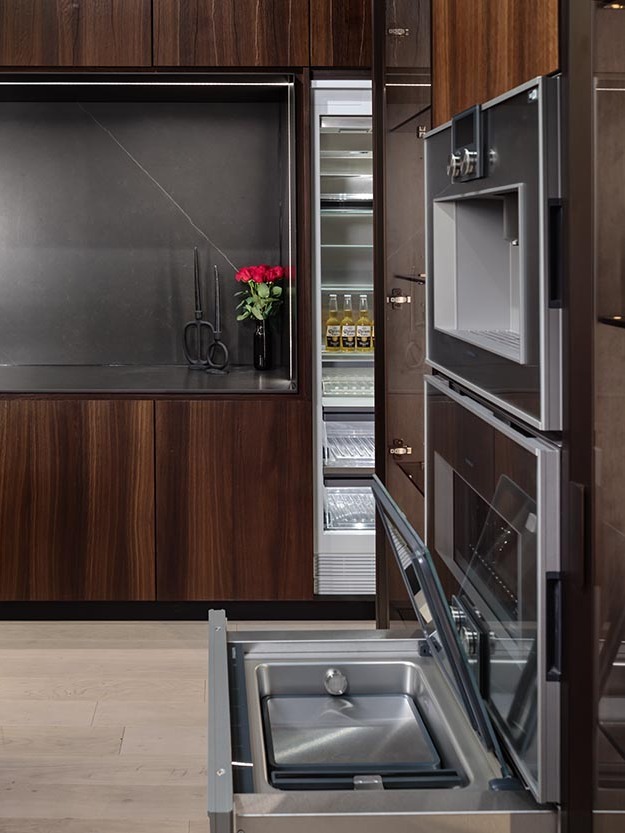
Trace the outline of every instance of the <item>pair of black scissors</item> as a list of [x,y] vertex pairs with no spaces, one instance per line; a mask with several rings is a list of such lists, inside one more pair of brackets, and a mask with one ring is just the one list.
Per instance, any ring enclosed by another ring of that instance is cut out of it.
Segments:
[[229,352],[221,337],[220,285],[218,267],[214,266],[215,306],[215,320],[214,324],[204,319],[202,300],[198,250],[196,246],[194,253],[195,320],[189,322],[185,325],[183,333],[183,351],[190,369],[224,372],[229,362]]

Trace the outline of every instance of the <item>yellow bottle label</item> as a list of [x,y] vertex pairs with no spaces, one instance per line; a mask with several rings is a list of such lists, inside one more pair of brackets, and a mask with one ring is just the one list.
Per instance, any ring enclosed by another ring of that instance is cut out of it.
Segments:
[[340,324],[329,324],[326,328],[326,348],[331,350],[334,349],[340,349],[341,329]]
[[354,350],[356,342],[356,326],[352,323],[347,324],[343,324],[341,330],[341,346],[343,350]]
[[360,350],[370,350],[372,345],[372,327],[368,324],[358,324],[356,328],[356,347]]

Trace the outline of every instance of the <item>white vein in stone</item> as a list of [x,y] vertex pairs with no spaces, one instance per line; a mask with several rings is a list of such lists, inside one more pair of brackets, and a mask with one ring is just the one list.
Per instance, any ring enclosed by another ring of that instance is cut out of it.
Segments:
[[187,220],[192,227],[228,262],[236,272],[238,268],[221,248],[195,223],[191,217],[173,197],[133,155],[106,126],[99,121],[90,111],[85,108],[83,104],[78,103],[79,108],[102,130],[109,136],[112,140],[159,190],[178,210]]

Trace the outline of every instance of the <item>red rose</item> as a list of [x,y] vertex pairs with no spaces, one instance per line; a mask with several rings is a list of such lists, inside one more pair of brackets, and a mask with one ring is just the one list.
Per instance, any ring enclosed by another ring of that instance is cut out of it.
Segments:
[[253,279],[253,267],[245,267],[236,272],[235,279],[238,281],[247,283]]
[[263,264],[254,267],[250,267],[250,271],[252,272],[252,279],[257,283],[262,283],[267,280],[267,276],[270,270],[270,266]]
[[267,281],[271,282],[283,279],[285,275],[285,269],[281,266],[274,266],[269,269]]

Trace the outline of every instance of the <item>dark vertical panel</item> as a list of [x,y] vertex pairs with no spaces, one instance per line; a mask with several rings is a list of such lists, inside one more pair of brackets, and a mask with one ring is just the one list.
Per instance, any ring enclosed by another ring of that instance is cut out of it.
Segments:
[[355,68],[371,66],[372,54],[371,33],[371,0],[310,0],[311,50],[310,65],[318,67],[351,67]]
[[154,62],[156,66],[252,67],[257,66],[306,66],[309,59],[309,23],[308,0],[154,0]]
[[593,727],[596,719],[593,707],[593,627],[592,590],[588,567],[590,556],[590,507],[588,498],[593,483],[593,288],[592,203],[593,157],[592,120],[593,98],[591,38],[593,5],[585,0],[572,0],[562,4],[564,95],[563,121],[564,189],[566,226],[565,255],[566,282],[564,343],[565,347],[564,434],[562,565],[564,576],[564,682],[562,688],[562,777],[563,829],[569,833],[588,833],[592,828],[593,774]]
[[152,62],[151,23],[151,0],[21,0],[0,0],[0,66],[50,66],[77,67],[150,66]]
[[[376,343],[376,471],[420,534],[424,536],[424,514],[421,465],[424,459],[423,380],[425,351],[423,274],[425,269],[423,151],[422,133],[430,125],[430,2],[405,3],[401,0],[382,0],[373,4],[374,224],[374,260]],[[405,592],[386,544],[383,530],[377,530],[378,621],[387,624],[389,598],[394,607],[405,602]],[[400,458],[390,456],[389,449],[400,439],[412,452]],[[395,308],[385,300],[395,292],[408,297],[411,302]]]
[[[374,380],[375,384],[375,468],[377,476],[386,484],[387,453],[386,418],[385,321],[386,221],[386,138],[387,124],[386,101],[386,38],[381,36],[386,29],[386,0],[371,0],[373,33],[372,76],[373,148],[373,188],[374,298],[373,309],[376,328]],[[388,628],[390,611],[389,578],[390,550],[386,540],[386,535],[380,519],[376,516],[376,621],[379,628]]]
[[27,601],[154,600],[153,411],[152,402],[4,400],[0,404],[0,431],[3,441],[3,454],[0,463],[0,544],[2,555],[0,574],[0,596],[5,600]]

